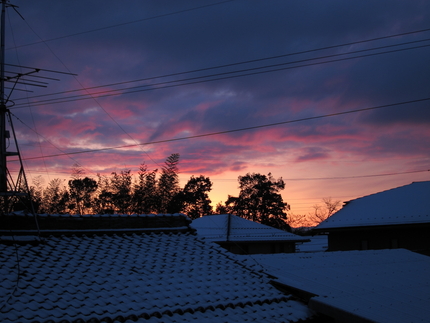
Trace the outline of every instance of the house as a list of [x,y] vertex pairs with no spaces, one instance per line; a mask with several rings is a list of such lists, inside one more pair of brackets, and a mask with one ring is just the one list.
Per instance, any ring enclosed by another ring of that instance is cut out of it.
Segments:
[[303,243],[311,240],[294,234],[255,222],[230,214],[224,214],[220,215],[207,215],[194,220],[191,225],[197,232],[198,236],[203,237],[208,241],[214,242],[231,252],[237,254],[256,254],[279,253],[290,253],[295,252],[296,247],[296,243]]
[[0,319],[1,323],[24,322],[44,323],[161,322],[287,322],[306,321],[314,314],[306,305],[271,285],[267,274],[250,269],[221,247],[199,238],[189,225],[191,221],[183,214],[162,215],[39,215],[36,222],[33,217],[22,215],[0,216]]
[[430,255],[430,181],[422,181],[366,196],[347,202],[343,208],[317,226],[314,231],[318,233],[323,232],[328,233],[328,251],[404,248]]
[[386,323],[429,322],[430,314],[430,262],[430,257],[409,251],[405,249],[323,252],[300,254],[282,254],[239,256],[247,266],[253,268],[257,271],[262,269],[269,274],[276,277],[273,284],[286,291],[298,295],[307,302],[310,309],[325,315],[340,323],[366,323],[373,322]]

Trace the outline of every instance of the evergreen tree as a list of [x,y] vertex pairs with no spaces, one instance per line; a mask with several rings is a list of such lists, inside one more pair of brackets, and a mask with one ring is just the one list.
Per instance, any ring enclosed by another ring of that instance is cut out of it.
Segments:
[[291,208],[288,204],[283,202],[283,197],[278,193],[285,188],[285,184],[281,177],[276,181],[269,172],[267,176],[256,173],[250,174],[243,176],[239,176],[240,192],[238,197],[229,196],[225,204],[228,209],[238,216],[267,225],[290,231],[289,225],[285,222],[287,219],[287,212]]
[[195,219],[202,216],[212,214],[212,206],[210,205],[211,201],[208,196],[208,192],[210,192],[212,187],[212,183],[209,178],[202,175],[198,177],[192,176],[183,189],[179,195],[182,201],[181,211],[188,215],[191,219]]
[[180,156],[176,153],[171,155],[166,159],[165,164],[162,168],[162,172],[160,177],[158,181],[157,190],[160,205],[158,211],[160,213],[167,213],[169,209],[169,205],[171,205],[171,201],[174,196],[179,192],[180,188],[179,189],[178,169],[177,164],[178,166]]
[[[229,214],[233,213],[233,210],[231,206],[226,206],[224,203],[220,202],[216,205],[215,211],[216,213],[214,214]],[[230,199],[230,194],[229,197]]]
[[70,206],[72,210],[73,210],[79,214],[90,212],[92,210],[93,202],[93,194],[97,189],[97,182],[89,177],[86,177],[82,179],[73,179],[68,182],[69,187],[70,199],[73,201]]
[[139,166],[138,178],[137,182],[134,187],[133,198],[133,213],[143,214],[156,213],[159,205],[157,195],[157,184],[156,175],[158,170],[156,169],[148,173],[147,166],[143,163]]
[[94,200],[94,212],[100,214],[112,214],[115,212],[114,208],[115,208],[113,200],[113,194],[109,178],[104,175],[97,174],[98,178],[97,184],[98,186],[96,197]]
[[150,213],[158,213],[160,206],[160,201],[158,197],[157,186],[158,186],[158,182],[156,178],[157,173],[159,169],[155,169],[147,175],[145,183],[144,188],[145,193],[143,203],[143,213],[149,214]]
[[119,175],[115,172],[112,173],[111,183],[111,187],[113,192],[112,198],[116,211],[122,214],[127,214],[131,210],[132,194],[132,186],[131,188],[132,181],[131,174],[131,170],[122,171]]
[[132,207],[133,213],[142,214],[144,214],[143,209],[144,209],[143,204],[144,197],[145,193],[144,188],[147,175],[148,172],[147,167],[145,163],[143,163],[139,166],[138,177],[137,182],[135,182],[133,190],[132,203]]
[[[38,213],[41,212],[45,212],[43,206],[44,194],[43,183],[44,185],[44,180],[40,174],[32,179],[33,185],[28,189],[30,190],[31,202],[33,206],[34,212]],[[25,203],[28,204],[30,203]]]
[[42,202],[43,208],[43,212],[51,214],[63,214],[68,212],[69,194],[65,185],[62,179],[57,178],[51,180],[48,184],[47,188],[44,191],[43,204]]

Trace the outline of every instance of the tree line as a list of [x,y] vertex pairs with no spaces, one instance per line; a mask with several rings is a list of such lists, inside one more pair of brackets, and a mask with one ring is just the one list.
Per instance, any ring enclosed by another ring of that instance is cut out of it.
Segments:
[[[146,163],[141,163],[137,174],[133,175],[129,169],[118,172],[113,172],[109,175],[98,175],[94,178],[85,175],[83,168],[78,165],[73,165],[71,178],[67,183],[63,180],[57,178],[50,181],[47,186],[43,187],[40,178],[33,179],[33,184],[30,188],[34,211],[38,213],[57,214],[138,214],[183,213],[193,219],[206,215],[230,213],[250,220],[288,231],[291,229],[289,224],[293,224],[297,216],[287,217],[287,213],[290,209],[290,205],[284,201],[280,193],[285,187],[285,183],[282,178],[276,179],[270,174],[249,173],[238,178],[240,192],[238,196],[229,195],[227,201],[218,203],[214,210],[208,195],[212,188],[212,183],[209,177],[201,175],[197,177],[191,176],[182,189],[179,185],[178,168],[180,154],[171,154],[165,161],[161,169],[148,170]],[[19,210],[21,206],[16,204],[15,209]]]
[[118,172],[113,172],[109,175],[98,175],[94,178],[87,176],[81,166],[74,165],[71,177],[66,186],[62,179],[52,179],[44,189],[38,181],[30,188],[35,213],[62,214],[68,213],[73,214],[138,214],[187,212],[193,218],[208,214],[212,214],[211,200],[209,199],[208,194],[212,187],[212,183],[209,178],[202,175],[198,177],[191,176],[184,188],[180,188],[178,174],[179,154],[172,154],[166,160],[160,171],[156,169],[150,171],[145,163],[140,164],[137,176],[132,175],[131,170],[125,170]]

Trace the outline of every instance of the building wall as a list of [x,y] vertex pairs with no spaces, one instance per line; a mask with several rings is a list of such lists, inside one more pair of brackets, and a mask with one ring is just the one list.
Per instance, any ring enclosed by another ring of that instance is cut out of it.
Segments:
[[364,228],[348,229],[330,232],[328,238],[329,251],[359,250],[374,249],[391,249],[402,248],[420,252],[430,250],[430,226],[423,224],[424,225],[411,227],[405,226],[398,226],[375,228]]

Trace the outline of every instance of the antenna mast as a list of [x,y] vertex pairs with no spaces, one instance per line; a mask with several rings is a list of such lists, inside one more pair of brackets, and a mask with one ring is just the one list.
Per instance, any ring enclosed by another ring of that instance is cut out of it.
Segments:
[[[60,79],[35,75],[40,72],[44,72],[71,75],[77,75],[69,72],[63,72],[30,67],[10,64],[5,64],[5,28],[6,8],[10,7],[15,10],[18,14],[23,19],[17,10],[17,6],[8,3],[8,0],[1,0],[0,61],[0,214],[7,214],[12,212],[18,201],[26,202],[24,208],[36,217],[33,207],[27,180],[25,174],[22,160],[9,108],[13,106],[14,104],[10,97],[14,89],[26,92],[31,92],[26,87],[19,89],[16,85],[20,85],[46,88],[48,83],[44,80],[49,80],[60,81]],[[19,161],[19,171],[17,176],[12,176],[8,164],[7,158],[12,156],[19,157],[13,161]],[[7,96],[5,92],[5,82],[13,84]],[[15,151],[8,151],[12,142],[15,144]],[[8,123],[10,131],[5,128]],[[8,66],[8,70],[5,70],[5,66]]]
[[[0,196],[2,199],[1,211],[5,214],[10,213],[13,209],[14,204],[18,199],[27,198],[29,205],[26,206],[30,212],[35,216],[29,189],[25,175],[22,161],[12,121],[11,114],[7,105],[9,101],[10,94],[6,98],[5,89],[5,81],[9,82],[14,81],[14,85],[11,92],[19,82],[19,79],[23,76],[38,72],[38,68],[26,73],[19,73],[6,77],[5,64],[5,15],[6,7],[9,6],[16,10],[16,6],[7,3],[7,0],[1,0],[1,14],[0,57]],[[20,169],[15,181],[9,170],[7,158],[12,156],[18,156],[20,165]],[[16,151],[14,152],[8,151],[11,140],[11,132],[15,143]],[[10,127],[10,131],[5,128],[8,120]],[[36,225],[38,226],[36,218]]]
[[5,73],[4,68],[5,70],[5,20],[6,0],[2,0],[1,17],[1,30],[0,69],[0,173],[0,194],[4,196],[5,202],[7,199],[7,195],[3,195],[8,192],[7,183],[7,169],[6,146],[6,112],[7,110],[5,102],[5,91],[4,87]]

